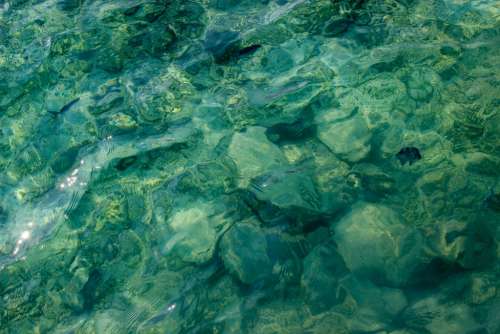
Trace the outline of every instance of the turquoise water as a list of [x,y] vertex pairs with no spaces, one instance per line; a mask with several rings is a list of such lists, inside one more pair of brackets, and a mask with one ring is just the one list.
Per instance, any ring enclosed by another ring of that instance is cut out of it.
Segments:
[[0,0],[0,333],[261,333],[500,334],[500,93],[500,2],[492,0],[191,0]]

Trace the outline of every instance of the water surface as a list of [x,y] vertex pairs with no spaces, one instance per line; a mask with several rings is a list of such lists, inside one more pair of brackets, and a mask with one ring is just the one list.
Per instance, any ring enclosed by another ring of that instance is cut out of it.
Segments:
[[0,333],[265,333],[494,334],[500,332],[500,250],[500,130],[499,97],[500,4],[492,0],[190,0],[0,0]]

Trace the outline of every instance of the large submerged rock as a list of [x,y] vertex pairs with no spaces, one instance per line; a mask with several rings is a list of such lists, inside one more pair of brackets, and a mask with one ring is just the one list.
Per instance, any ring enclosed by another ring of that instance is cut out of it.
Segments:
[[242,282],[246,284],[251,284],[260,280],[264,279],[270,275],[272,270],[272,264],[267,253],[267,246],[266,237],[264,233],[254,221],[245,221],[236,224],[225,233],[221,241],[221,256],[225,267]]
[[348,272],[343,260],[332,245],[325,244],[315,247],[304,260],[301,284],[305,291],[311,309],[314,313],[326,310],[339,303],[342,303],[346,296],[346,291],[339,287],[339,280],[343,278]]
[[318,124],[318,136],[321,141],[331,149],[333,153],[337,154],[341,158],[351,162],[356,162],[361,160],[367,156],[370,151],[371,147],[370,143],[371,135],[365,120],[362,116],[358,115],[346,120],[341,120],[327,124]]
[[239,175],[242,179],[239,183],[245,184],[252,178],[286,164],[286,158],[279,148],[267,139],[265,132],[267,128],[259,127],[248,127],[245,131],[235,133],[228,148],[228,155],[234,162],[238,169]]
[[213,208],[209,205],[205,203],[196,203],[195,205],[177,210],[170,219],[168,223],[173,233],[172,237],[170,238],[165,247],[165,251],[172,250],[185,261],[196,263],[202,263],[211,259],[214,251],[217,239],[217,234],[216,230],[218,223],[209,217],[213,212]]
[[401,286],[412,280],[414,274],[422,263],[422,236],[410,226],[405,226],[398,215],[391,209],[385,206],[362,202],[355,205],[350,212],[337,223],[331,226],[339,251],[348,267],[353,273],[368,277],[376,283]]
[[406,326],[418,331],[425,331],[432,334],[445,333],[455,334],[471,332],[479,330],[479,326],[473,316],[472,309],[467,305],[463,303],[458,303],[452,302],[448,303],[444,302],[437,297],[434,296],[421,299],[408,307],[402,314],[402,318]]

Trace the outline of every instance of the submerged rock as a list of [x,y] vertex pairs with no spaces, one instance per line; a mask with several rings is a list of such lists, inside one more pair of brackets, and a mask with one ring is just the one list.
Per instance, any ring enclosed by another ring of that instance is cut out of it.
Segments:
[[497,177],[500,175],[500,160],[498,157],[478,152],[468,154],[464,154],[461,158],[463,157],[460,162],[458,158],[454,159],[459,164],[465,163],[465,170],[471,173],[475,173],[488,176]]
[[202,263],[211,259],[213,255],[217,239],[217,229],[218,222],[212,220],[209,215],[213,214],[213,209],[208,203],[196,203],[189,207],[180,209],[174,212],[168,222],[173,234],[165,246],[164,251],[168,253],[171,249],[173,251],[186,262],[198,263]]
[[261,59],[261,64],[263,69],[268,72],[272,74],[279,74],[286,71],[290,69],[294,66],[294,61],[290,54],[286,51],[280,48],[271,48],[266,56]]
[[300,301],[294,301],[291,303],[287,303],[271,302],[263,306],[258,308],[255,324],[251,330],[256,333],[268,334],[279,333],[291,333],[295,334],[304,333],[304,324],[308,317],[308,314]]
[[439,82],[438,75],[430,70],[426,69],[418,69],[410,74],[407,83],[407,87],[409,95],[415,100],[420,102],[424,102],[429,100],[432,96],[434,91],[434,86]]
[[323,313],[309,317],[306,321],[304,325],[307,333],[316,334],[327,334],[331,333],[340,334],[347,334],[351,333],[347,319],[342,315],[338,313],[334,312],[323,312]]
[[365,158],[370,151],[371,147],[370,141],[371,137],[371,134],[363,117],[358,115],[348,119],[326,124],[318,123],[318,136],[321,141],[331,149],[333,153],[337,154],[341,158],[351,162],[356,162]]
[[316,247],[310,252],[304,260],[304,267],[301,282],[301,284],[305,291],[311,309],[313,313],[317,313],[326,310],[339,303],[342,303],[346,296],[346,291],[339,286],[339,281],[349,272],[342,258],[334,247],[328,244],[324,244]]
[[100,312],[93,317],[86,321],[84,325],[81,328],[83,332],[94,332],[98,333],[111,332],[119,332],[126,331],[126,323],[119,319],[124,317],[125,313],[114,309],[110,309],[103,312]]
[[250,186],[258,199],[264,201],[268,201],[277,206],[284,209],[299,208],[314,211],[320,211],[321,205],[319,196],[310,177],[301,173],[298,167],[295,171],[292,167],[287,169],[275,170],[252,179]]
[[363,279],[357,279],[352,276],[342,282],[342,287],[348,291],[356,303],[356,310],[352,318],[349,319],[351,330],[363,332],[374,332],[378,330],[386,329],[391,327],[391,319],[395,318],[407,307],[408,303],[407,299],[403,291],[399,289],[377,286],[370,282]]
[[254,221],[244,221],[236,224],[226,232],[222,238],[220,248],[221,257],[226,268],[242,282],[246,284],[251,284],[270,276],[272,268],[272,264],[267,253],[267,246],[266,237],[264,233]]
[[460,302],[451,302],[447,303],[440,300],[436,297],[428,297],[418,301],[410,306],[403,312],[402,317],[405,325],[418,331],[426,331],[432,334],[448,333],[453,334],[459,334],[476,331],[480,329],[476,321],[473,316],[471,308],[465,304]]
[[243,132],[235,133],[232,137],[231,142],[228,148],[228,156],[233,160],[237,167],[240,178],[240,184],[244,185],[248,183],[249,179],[253,178],[267,172],[286,164],[286,159],[284,155],[278,147],[268,140],[265,134],[266,129],[262,127],[249,127]]
[[357,164],[352,170],[353,174],[351,174],[354,180],[359,180],[363,188],[368,191],[374,195],[383,197],[388,195],[397,191],[397,184],[395,178],[386,173],[380,168],[374,165],[370,164]]
[[427,242],[435,255],[450,262],[457,261],[462,256],[466,246],[467,238],[467,224],[462,221],[451,220],[444,223],[440,223],[435,226],[432,234],[428,237]]
[[374,282],[396,286],[403,286],[411,280],[422,263],[422,238],[419,233],[412,228],[402,224],[401,220],[395,212],[388,207],[367,203],[358,203],[338,223],[331,226],[334,233],[334,239],[338,246],[339,252],[342,256],[348,268],[355,274],[368,277]]
[[479,273],[472,276],[470,284],[469,297],[473,305],[477,305],[486,303],[492,300],[497,296],[499,287],[496,285],[496,281],[494,275],[490,274]]

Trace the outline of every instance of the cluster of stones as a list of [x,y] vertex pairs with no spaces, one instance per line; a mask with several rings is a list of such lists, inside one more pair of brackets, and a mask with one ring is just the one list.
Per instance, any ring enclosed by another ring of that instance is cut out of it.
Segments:
[[[27,254],[25,260],[0,269],[0,332],[148,333],[371,333],[386,334],[495,333],[500,330],[499,261],[500,167],[497,77],[498,57],[491,42],[498,34],[498,15],[474,2],[470,7],[452,0],[438,2],[350,1],[223,0],[203,1],[103,1],[81,0],[41,1],[13,0],[0,4],[0,88],[0,232],[15,210],[24,210],[53,187],[57,177],[71,169],[80,154],[108,136],[153,136],[173,126],[193,125],[198,132],[185,143],[116,160],[89,184],[85,194],[50,238]],[[0,258],[9,242],[0,235]]]

